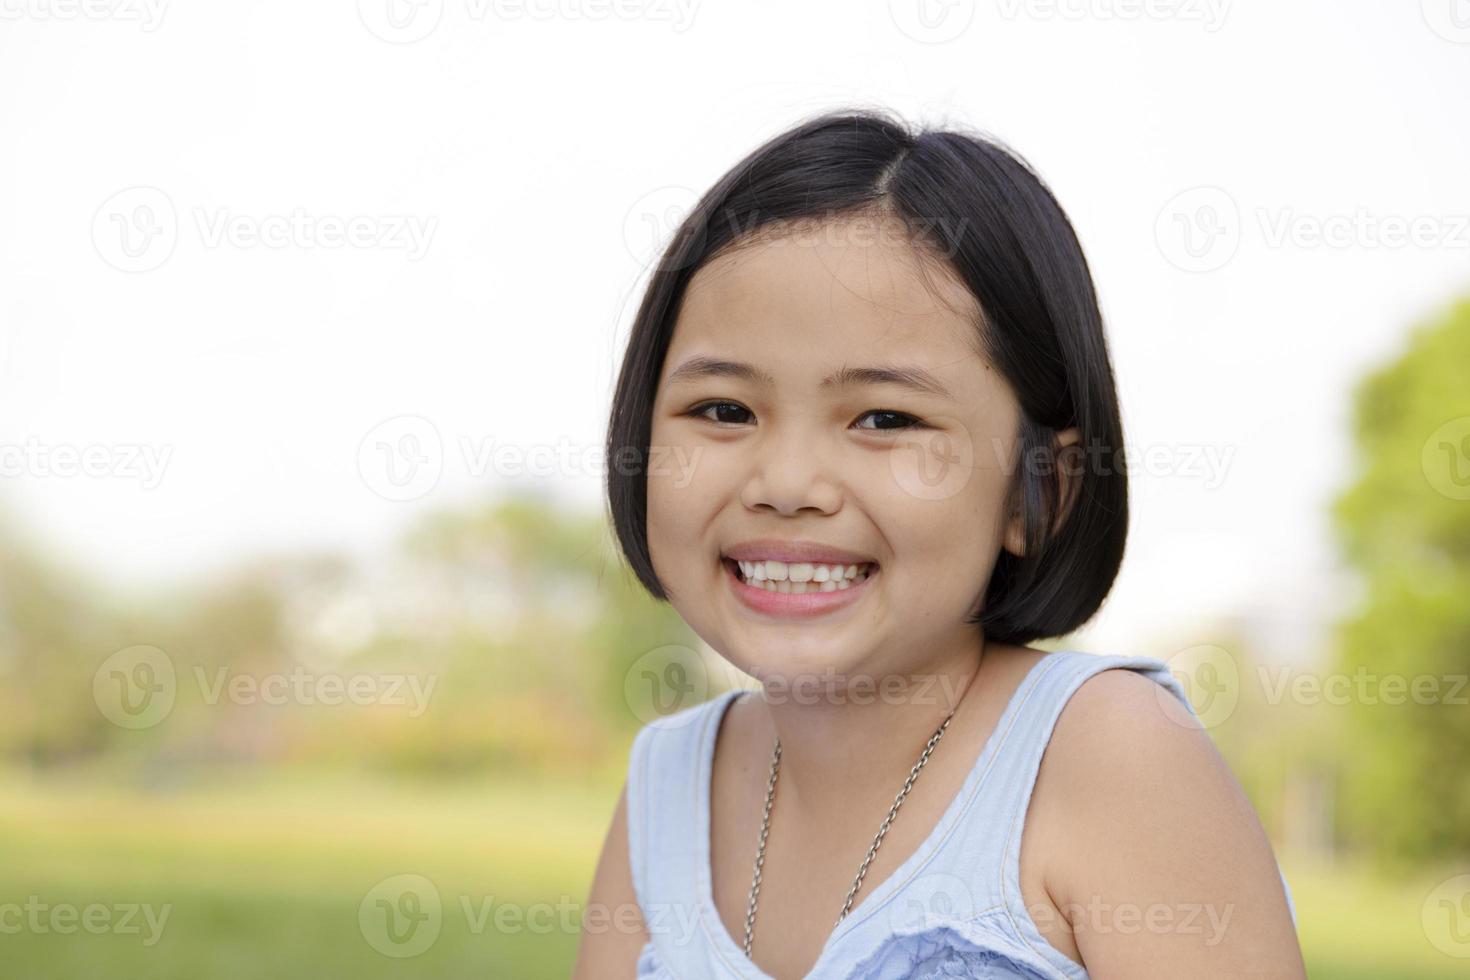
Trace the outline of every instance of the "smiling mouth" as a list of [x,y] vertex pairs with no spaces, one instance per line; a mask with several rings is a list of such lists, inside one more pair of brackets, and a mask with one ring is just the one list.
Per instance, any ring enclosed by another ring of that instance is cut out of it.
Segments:
[[722,561],[742,584],[774,593],[799,594],[844,591],[865,581],[879,570],[877,563],[865,562],[844,565],[820,563],[791,563],[771,560],[751,561],[722,558]]

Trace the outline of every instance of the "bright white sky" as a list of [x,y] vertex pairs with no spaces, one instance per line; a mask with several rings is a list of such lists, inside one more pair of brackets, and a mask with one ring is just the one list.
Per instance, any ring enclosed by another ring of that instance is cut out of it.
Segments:
[[[1469,2],[1170,0],[720,2],[692,0],[391,0],[209,4],[140,0],[71,0],[0,0],[0,310],[0,509],[77,562],[135,587],[300,543],[366,548],[421,511],[523,481],[475,454],[487,448],[569,447],[574,459],[544,481],[563,495],[598,507],[598,455],[612,380],[654,228],[667,229],[695,195],[756,144],[799,118],[838,104],[883,104],[927,123],[968,122],[1005,140],[1039,168],[1075,221],[1103,297],[1131,446],[1167,453],[1174,473],[1135,468],[1133,530],[1123,576],[1089,640],[1120,652],[1171,624],[1242,609],[1312,624],[1339,598],[1323,505],[1347,477],[1349,384],[1470,281]],[[405,484],[384,467],[383,445],[430,460]],[[1382,245],[1394,223],[1420,219],[1419,244]],[[105,475],[55,472],[91,446]],[[1223,473],[1181,468],[1197,446],[1225,465]],[[1322,225],[1346,241],[1313,243]]]

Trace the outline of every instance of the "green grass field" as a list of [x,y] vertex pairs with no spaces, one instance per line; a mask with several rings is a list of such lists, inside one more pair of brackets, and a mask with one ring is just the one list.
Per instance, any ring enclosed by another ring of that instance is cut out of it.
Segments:
[[[509,783],[470,787],[277,774],[264,779],[221,774],[215,783],[162,793],[100,788],[95,781],[38,781],[0,774],[0,911],[0,933],[0,975],[8,980],[286,978],[566,978],[575,955],[579,914],[620,782],[616,781]],[[1431,887],[1452,871],[1396,886],[1378,884],[1352,868],[1311,868],[1281,859],[1293,889],[1311,976],[1320,980],[1423,980],[1470,976],[1470,959],[1453,959],[1428,941],[1420,911]],[[380,897],[402,912],[402,888],[374,888],[402,874],[426,878],[441,902],[438,917],[419,906],[440,931],[386,935]],[[169,917],[153,930],[138,907]],[[89,913],[93,932],[79,925]]]

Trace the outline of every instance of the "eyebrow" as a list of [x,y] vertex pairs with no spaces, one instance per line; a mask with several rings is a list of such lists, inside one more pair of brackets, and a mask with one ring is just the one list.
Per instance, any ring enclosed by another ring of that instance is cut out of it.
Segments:
[[[867,385],[889,384],[919,392],[953,399],[953,395],[936,376],[922,368],[914,366],[869,366],[865,367],[845,367],[824,379],[820,384],[825,389]],[[709,377],[723,377],[746,381],[761,387],[773,387],[776,381],[771,375],[748,363],[701,355],[697,355],[688,359],[670,373],[665,382],[666,387],[679,383]]]

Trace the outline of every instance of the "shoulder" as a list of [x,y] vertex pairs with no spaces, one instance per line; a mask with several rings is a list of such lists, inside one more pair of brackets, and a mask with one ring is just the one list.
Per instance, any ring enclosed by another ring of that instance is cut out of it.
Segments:
[[[1063,707],[1051,740],[1056,755],[1089,764],[1103,763],[1139,768],[1197,763],[1211,760],[1223,768],[1224,763],[1197,717],[1172,686],[1140,669],[1122,665],[1106,667],[1084,678]],[[1128,662],[1164,666],[1162,662],[1132,657]]]
[[[1078,930],[1077,942],[1084,955],[1111,964],[1125,974],[1140,949],[1160,952],[1180,969],[1207,964],[1259,961],[1250,958],[1265,949],[1284,954],[1295,942],[1278,867],[1254,809],[1206,731],[1161,673],[1118,667],[1101,670],[1083,680],[1064,705],[1043,758],[1036,793],[1045,800],[1046,838],[1057,845],[1045,870],[1047,891],[1064,910],[1128,909],[1138,931],[1151,937],[1128,951],[1129,934],[1120,921],[1110,929]],[[1236,924],[1226,942],[1225,925],[1233,915]],[[1168,924],[1154,930],[1149,920]]]
[[1064,812],[1087,815],[1078,828],[1095,837],[1110,836],[1126,846],[1125,837],[1138,837],[1146,827],[1163,832],[1183,824],[1198,830],[1223,831],[1247,818],[1254,823],[1254,812],[1203,726],[1167,686],[1146,673],[1122,666],[1099,670],[1081,682],[1062,708],[1041,765],[1065,803]]

